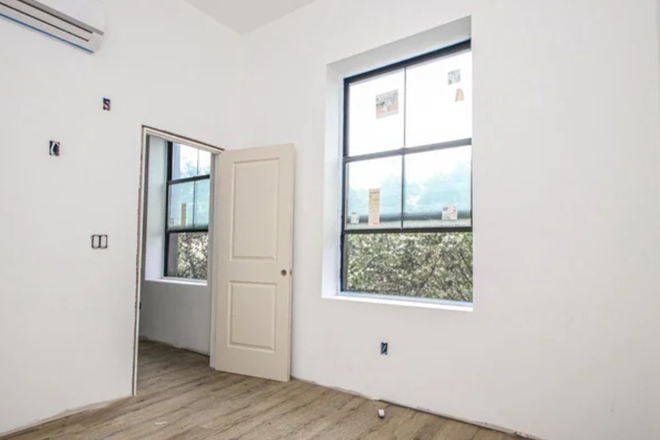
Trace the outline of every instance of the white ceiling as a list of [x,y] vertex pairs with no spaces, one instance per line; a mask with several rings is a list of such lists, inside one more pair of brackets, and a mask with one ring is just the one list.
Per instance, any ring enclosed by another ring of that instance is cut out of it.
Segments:
[[294,11],[308,4],[312,3],[317,0],[185,0],[216,19],[218,21],[239,33],[247,33],[269,22],[277,19]]

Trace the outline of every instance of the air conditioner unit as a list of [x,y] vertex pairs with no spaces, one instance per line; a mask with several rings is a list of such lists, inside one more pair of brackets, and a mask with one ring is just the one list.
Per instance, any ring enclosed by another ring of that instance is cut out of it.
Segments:
[[14,22],[25,26],[90,53],[95,52],[100,46],[103,38],[105,25],[105,18],[102,6],[98,0],[0,0],[0,16]]

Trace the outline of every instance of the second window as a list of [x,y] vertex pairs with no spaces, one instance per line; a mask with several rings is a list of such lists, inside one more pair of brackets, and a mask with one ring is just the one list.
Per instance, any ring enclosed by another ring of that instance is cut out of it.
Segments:
[[203,280],[207,280],[210,191],[211,153],[176,143],[168,143],[167,199],[167,217],[165,244],[165,276],[170,277]]

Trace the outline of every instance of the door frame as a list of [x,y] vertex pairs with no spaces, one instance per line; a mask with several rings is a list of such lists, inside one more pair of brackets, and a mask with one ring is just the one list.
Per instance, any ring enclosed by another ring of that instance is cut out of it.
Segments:
[[[137,249],[136,260],[136,282],[135,299],[133,363],[132,374],[132,395],[137,395],[137,383],[139,340],[139,325],[141,294],[145,255],[144,248],[146,229],[148,195],[147,191],[148,185],[148,136],[158,137],[167,141],[179,143],[213,153],[210,191],[211,203],[209,227],[209,243],[213,239],[214,207],[213,201],[217,176],[215,175],[218,168],[218,157],[225,149],[204,142],[146,125],[142,125],[140,163],[140,171],[138,195]],[[215,268],[213,264],[213,255],[212,251],[209,255],[209,271],[207,282],[210,286],[212,302],[211,306],[213,311],[216,301],[213,286],[216,274]],[[215,348],[215,313],[212,313],[211,322],[211,338],[210,342],[211,366],[214,366]]]

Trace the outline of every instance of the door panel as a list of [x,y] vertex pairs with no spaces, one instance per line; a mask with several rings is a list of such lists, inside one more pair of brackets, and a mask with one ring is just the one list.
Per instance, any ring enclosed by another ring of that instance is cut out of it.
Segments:
[[234,187],[233,202],[232,241],[232,259],[257,260],[263,259],[273,261],[277,259],[278,221],[279,160],[270,160],[248,161],[235,163],[233,169],[233,182]]
[[217,269],[216,296],[216,351],[215,368],[222,371],[283,381],[290,380],[291,277],[292,252],[294,149],[292,145],[225,151],[220,158],[219,187],[216,192],[219,196],[216,214],[218,225],[215,236],[216,242],[214,263]]
[[275,352],[277,284],[244,283],[230,283],[229,313],[227,317],[229,321],[229,344],[232,347],[263,350]]

